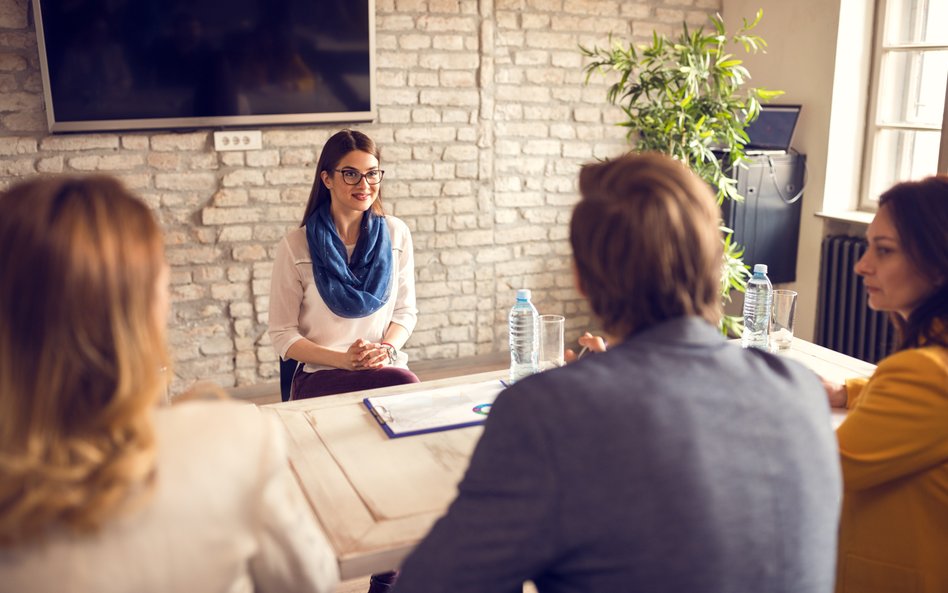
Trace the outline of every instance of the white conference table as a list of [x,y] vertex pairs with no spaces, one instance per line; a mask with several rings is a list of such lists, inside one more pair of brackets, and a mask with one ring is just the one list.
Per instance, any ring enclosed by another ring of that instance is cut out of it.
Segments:
[[[287,429],[290,462],[336,554],[343,581],[396,568],[443,513],[456,494],[456,487],[468,465],[469,458],[482,431],[480,426],[457,429],[390,440],[361,402],[365,396],[400,393],[505,378],[507,371],[494,371],[410,385],[262,406],[262,411],[276,415]],[[791,349],[780,354],[798,361],[830,380],[841,382],[846,378],[870,376],[875,367],[871,364],[795,338]],[[845,411],[834,411],[834,427],[845,417]]]

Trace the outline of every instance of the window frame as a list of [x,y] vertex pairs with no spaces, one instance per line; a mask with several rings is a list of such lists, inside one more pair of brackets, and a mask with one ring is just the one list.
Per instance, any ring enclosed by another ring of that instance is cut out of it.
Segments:
[[875,156],[878,134],[889,130],[930,131],[940,132],[939,153],[936,160],[938,173],[948,173],[948,78],[946,78],[946,86],[944,111],[941,125],[922,125],[882,123],[878,120],[880,106],[882,102],[880,86],[884,57],[890,53],[926,50],[948,50],[948,40],[943,43],[923,42],[908,42],[886,43],[885,36],[889,5],[892,0],[876,0],[874,10],[874,23],[872,41],[872,54],[869,91],[869,102],[866,119],[866,133],[864,138],[862,166],[858,206],[859,210],[873,212],[878,208],[878,196],[870,196],[872,168]]

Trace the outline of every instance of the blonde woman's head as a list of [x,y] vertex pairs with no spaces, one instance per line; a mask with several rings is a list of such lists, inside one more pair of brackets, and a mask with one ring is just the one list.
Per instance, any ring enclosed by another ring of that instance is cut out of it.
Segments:
[[167,273],[160,230],[149,209],[114,179],[100,176],[36,178],[13,186],[0,195],[0,419],[0,543],[9,544],[34,538],[47,528],[60,525],[80,531],[93,529],[144,491],[154,472],[152,411],[164,390],[162,367],[169,366],[164,330],[167,307]]

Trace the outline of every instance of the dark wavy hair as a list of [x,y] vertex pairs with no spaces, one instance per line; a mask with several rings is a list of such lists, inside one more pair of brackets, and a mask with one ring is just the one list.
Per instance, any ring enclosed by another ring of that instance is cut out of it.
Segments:
[[896,314],[890,314],[890,318],[897,331],[899,340],[897,350],[935,344],[948,348],[946,337],[948,330],[948,175],[936,175],[922,180],[900,183],[883,193],[879,199],[879,207],[887,210],[897,231],[901,245],[917,270],[935,286],[935,291],[912,311],[906,320]]
[[[346,129],[336,133],[325,143],[316,166],[315,177],[307,205],[300,226],[305,226],[307,219],[322,203],[331,200],[330,192],[323,182],[320,174],[325,171],[333,175],[338,164],[346,154],[356,150],[368,153],[376,157],[381,165],[381,152],[373,140],[362,132]],[[372,211],[379,216],[384,216],[381,198],[382,198],[380,186],[377,197],[372,206]]]

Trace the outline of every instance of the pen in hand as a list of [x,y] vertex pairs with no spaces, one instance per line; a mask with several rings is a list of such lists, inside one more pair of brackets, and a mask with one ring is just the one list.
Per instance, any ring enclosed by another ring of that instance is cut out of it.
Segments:
[[583,346],[577,355],[576,359],[578,360],[582,358],[589,350],[588,346]]

